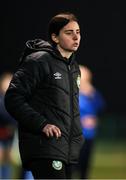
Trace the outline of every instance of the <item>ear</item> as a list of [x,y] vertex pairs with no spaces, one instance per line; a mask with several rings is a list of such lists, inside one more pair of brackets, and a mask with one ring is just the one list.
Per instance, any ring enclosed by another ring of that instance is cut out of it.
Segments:
[[58,37],[54,32],[51,36],[52,40],[57,44],[59,43]]

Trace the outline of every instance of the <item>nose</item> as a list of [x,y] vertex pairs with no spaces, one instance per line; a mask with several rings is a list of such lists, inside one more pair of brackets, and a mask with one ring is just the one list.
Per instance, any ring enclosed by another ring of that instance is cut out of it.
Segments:
[[76,40],[78,39],[78,34],[76,33],[73,34],[73,39]]

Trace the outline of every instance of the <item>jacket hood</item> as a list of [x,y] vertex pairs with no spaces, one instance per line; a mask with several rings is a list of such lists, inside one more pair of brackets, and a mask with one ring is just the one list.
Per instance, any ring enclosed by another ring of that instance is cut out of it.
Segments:
[[50,51],[51,50],[52,52],[52,48],[51,44],[48,44],[50,43],[41,39],[36,39],[34,40],[28,40],[26,43],[26,47],[31,50],[36,51],[41,50],[45,50]]
[[26,56],[34,52],[41,51],[47,51],[51,53],[53,53],[54,50],[52,49],[54,49],[50,43],[44,40],[40,39],[36,39],[32,40],[28,40],[26,43],[25,50],[24,52],[25,56]]
[[25,57],[32,53],[43,50],[44,51],[52,52],[53,54],[53,49],[52,45],[47,42],[47,41],[40,39],[36,39],[32,40],[28,40],[25,45],[25,47],[21,56],[19,65],[24,61]]
[[[54,56],[60,59],[64,60],[64,59],[58,50],[54,47],[47,41],[40,39],[36,39],[32,40],[28,40],[26,43],[26,45],[23,53],[20,59],[20,63],[21,63],[23,62],[25,57],[30,54],[38,51],[46,51],[50,53]],[[73,60],[73,55],[72,58]]]

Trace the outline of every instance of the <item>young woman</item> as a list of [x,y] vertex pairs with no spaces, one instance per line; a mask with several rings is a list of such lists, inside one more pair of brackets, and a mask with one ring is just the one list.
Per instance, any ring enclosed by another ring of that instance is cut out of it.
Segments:
[[22,162],[24,168],[32,171],[34,178],[41,179],[62,179],[71,178],[73,175],[67,173],[72,165],[77,163],[81,146],[83,142],[83,138],[80,121],[78,99],[80,80],[80,71],[78,65],[74,59],[75,57],[74,53],[76,52],[79,46],[81,37],[80,34],[80,28],[77,19],[74,14],[68,13],[62,13],[53,17],[49,23],[48,36],[49,34],[49,42],[40,39],[30,40],[26,43],[26,48],[19,68],[14,75],[5,97],[5,102],[8,112],[18,121],[19,127],[19,145]]

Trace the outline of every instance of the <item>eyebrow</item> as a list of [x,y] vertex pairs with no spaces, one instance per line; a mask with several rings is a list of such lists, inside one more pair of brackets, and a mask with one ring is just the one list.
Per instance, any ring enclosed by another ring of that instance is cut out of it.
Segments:
[[[69,32],[67,31],[73,32],[75,30],[69,29],[64,31],[65,32]],[[76,31],[80,31],[80,29],[76,29]]]

